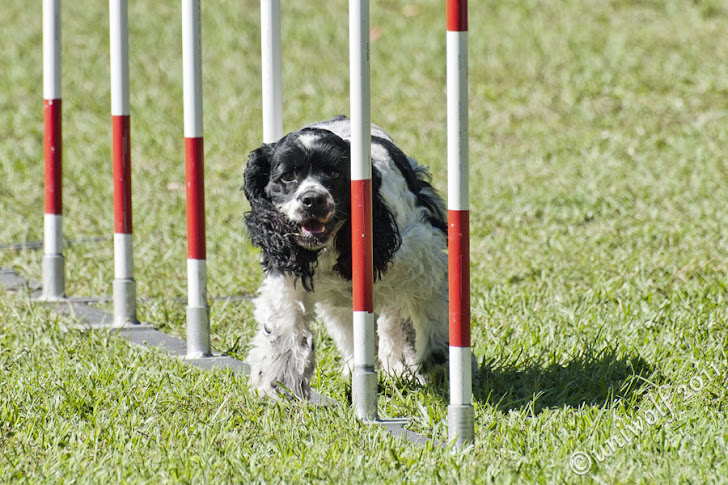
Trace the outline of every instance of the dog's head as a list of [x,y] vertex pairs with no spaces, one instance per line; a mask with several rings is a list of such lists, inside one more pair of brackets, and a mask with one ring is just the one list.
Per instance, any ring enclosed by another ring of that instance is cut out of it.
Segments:
[[250,153],[244,176],[244,191],[252,209],[244,217],[252,244],[262,249],[261,262],[266,273],[292,275],[300,278],[306,290],[313,291],[313,275],[320,250],[333,245],[342,246],[351,238],[347,236],[350,207],[350,144],[329,130],[306,128],[287,135],[276,143],[264,145]]
[[349,164],[350,148],[347,142],[327,130],[309,128],[287,135],[275,144],[266,144],[251,153],[245,172],[245,193],[254,211],[261,206],[272,206],[282,219],[281,224],[288,226],[286,235],[291,236],[294,242],[306,250],[317,250],[329,245],[348,217],[350,203]]
[[[267,273],[291,275],[301,278],[304,288],[313,291],[313,276],[320,251],[325,248],[334,249],[337,261],[332,269],[345,279],[350,280],[352,276],[351,243],[351,222],[350,143],[327,129],[306,128],[289,134],[276,143],[265,144],[251,153],[244,174],[244,191],[252,209],[244,217],[252,244],[262,249],[262,266]],[[396,222],[380,193],[381,176],[375,168],[372,175],[373,259],[375,279],[384,274],[401,242]]]

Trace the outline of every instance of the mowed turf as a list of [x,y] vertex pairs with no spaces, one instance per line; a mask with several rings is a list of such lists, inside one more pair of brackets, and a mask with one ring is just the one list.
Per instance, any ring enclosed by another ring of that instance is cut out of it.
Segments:
[[[339,375],[339,357],[319,324],[314,388],[344,404],[330,408],[256,399],[243,379],[224,371],[203,372],[157,353],[131,347],[114,335],[63,332],[48,308],[27,302],[27,293],[0,292],[0,482],[59,483],[142,482],[531,483],[719,483],[728,481],[726,413],[728,234],[728,3],[718,0],[499,0],[470,3],[470,125],[473,343],[482,376],[474,389],[476,443],[470,450],[456,454],[435,444],[420,447],[390,438],[382,429],[359,424],[348,407],[349,382]],[[133,1],[129,4],[134,231],[134,254],[140,317],[171,334],[184,336],[186,287],[180,2]],[[259,2],[202,2],[202,17],[209,296],[252,295],[263,277],[241,221],[247,204],[240,189],[246,156],[261,142]],[[67,293],[72,296],[110,296],[113,276],[111,149],[107,3],[86,1],[63,2],[64,233],[71,241],[103,237],[102,241],[66,245]],[[431,167],[436,188],[446,192],[444,1],[372,1],[372,119],[389,131],[404,151]],[[0,38],[0,244],[42,239],[42,125],[41,6],[17,0],[4,0]],[[285,130],[348,111],[348,2],[282,2]],[[427,386],[381,379],[380,415],[413,417],[411,428],[440,442],[446,440],[447,384],[443,378]],[[249,300],[211,302],[212,347],[244,359],[254,328]],[[41,252],[2,248],[0,266],[40,280]]]

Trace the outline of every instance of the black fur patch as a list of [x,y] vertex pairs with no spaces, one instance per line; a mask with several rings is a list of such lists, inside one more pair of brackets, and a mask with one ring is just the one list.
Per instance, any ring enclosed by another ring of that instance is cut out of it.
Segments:
[[425,167],[420,167],[414,168],[407,156],[394,144],[386,139],[378,137],[372,137],[372,142],[380,145],[384,147],[405,179],[408,188],[416,197],[416,205],[420,207],[425,207],[429,215],[427,221],[435,228],[447,235],[447,224],[446,215],[442,211],[436,200],[427,194],[425,190],[429,189],[431,194],[436,192],[431,184],[431,177]]

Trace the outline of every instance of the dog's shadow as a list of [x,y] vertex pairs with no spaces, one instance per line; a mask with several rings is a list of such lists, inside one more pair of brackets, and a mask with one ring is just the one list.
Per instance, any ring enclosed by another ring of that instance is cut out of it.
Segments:
[[[638,355],[625,355],[608,348],[598,352],[586,350],[564,363],[542,364],[534,360],[523,362],[517,357],[505,362],[492,361],[482,361],[479,366],[479,378],[473,385],[473,401],[491,406],[504,413],[514,410],[528,409],[530,414],[535,415],[547,409],[554,409],[566,407],[577,408],[583,405],[592,406],[608,406],[616,400],[627,400],[644,392],[654,371],[653,367]],[[448,380],[442,376],[430,384],[433,390],[446,404],[448,400]]]

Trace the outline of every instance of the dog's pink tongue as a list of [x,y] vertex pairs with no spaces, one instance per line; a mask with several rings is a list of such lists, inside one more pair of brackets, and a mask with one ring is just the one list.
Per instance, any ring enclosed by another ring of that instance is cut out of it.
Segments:
[[307,222],[303,225],[303,229],[307,232],[314,234],[319,234],[325,232],[325,226],[323,223],[316,221]]

